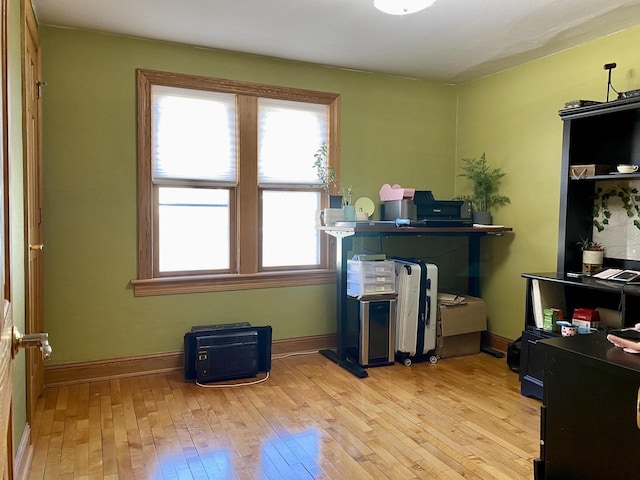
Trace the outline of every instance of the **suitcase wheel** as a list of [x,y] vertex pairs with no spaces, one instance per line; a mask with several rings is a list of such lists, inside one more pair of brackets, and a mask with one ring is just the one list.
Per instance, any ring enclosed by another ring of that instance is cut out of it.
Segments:
[[429,360],[431,364],[436,364],[438,360],[438,357],[436,355],[432,355]]
[[406,358],[405,360],[404,358],[403,364],[407,367],[411,366],[412,362],[410,358]]

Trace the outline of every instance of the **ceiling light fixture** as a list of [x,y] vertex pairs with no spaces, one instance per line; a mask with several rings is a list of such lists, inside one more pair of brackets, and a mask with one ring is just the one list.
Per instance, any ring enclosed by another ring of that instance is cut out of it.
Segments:
[[374,7],[385,13],[395,15],[405,15],[415,13],[425,9],[433,4],[436,0],[374,0]]

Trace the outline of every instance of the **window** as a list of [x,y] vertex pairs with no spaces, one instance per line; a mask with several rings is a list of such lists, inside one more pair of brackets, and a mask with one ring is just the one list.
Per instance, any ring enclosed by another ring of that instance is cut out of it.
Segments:
[[324,283],[336,281],[329,262],[328,239],[316,227],[316,213],[328,203],[313,169],[314,154],[322,143],[329,145],[329,161],[337,171],[339,95],[327,93],[144,70],[137,71],[138,90],[138,279],[132,281],[136,295],[197,292]]

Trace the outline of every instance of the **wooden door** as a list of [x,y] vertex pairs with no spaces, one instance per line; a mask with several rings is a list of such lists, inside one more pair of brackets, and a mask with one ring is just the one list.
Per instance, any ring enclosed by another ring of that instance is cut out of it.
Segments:
[[[13,325],[9,302],[3,300],[0,310],[0,323],[1,327],[0,349],[0,446],[3,456],[7,461],[0,461],[0,479],[12,479],[13,451],[12,405],[13,389],[12,354],[12,335]],[[4,269],[2,267],[0,275],[4,276]]]
[[6,196],[8,191],[7,176],[8,166],[7,143],[7,83],[6,68],[7,64],[6,47],[7,42],[6,27],[6,0],[0,0],[0,172],[0,321],[0,457],[0,479],[13,479],[13,438],[12,415],[13,379],[12,363],[13,353],[12,349],[13,327],[10,299],[8,260],[8,201]]
[[[25,254],[28,261],[26,289],[26,319],[25,334],[42,332],[44,328],[43,311],[43,247],[42,214],[41,120],[40,79],[40,47],[36,21],[30,1],[26,0],[23,2],[24,22],[24,81],[25,103],[24,108],[25,186],[26,242],[27,250]],[[42,356],[37,349],[28,349],[26,353],[27,365],[27,419],[31,421],[35,406],[44,386],[44,369]]]

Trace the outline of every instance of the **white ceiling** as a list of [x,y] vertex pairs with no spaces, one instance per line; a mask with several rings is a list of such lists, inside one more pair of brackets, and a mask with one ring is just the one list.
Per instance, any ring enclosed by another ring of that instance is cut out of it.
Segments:
[[381,13],[373,7],[373,0],[32,0],[40,24],[83,29],[270,56],[339,67],[454,83],[466,82],[615,32],[640,23],[640,0],[439,0],[429,9],[407,16],[394,16]]

